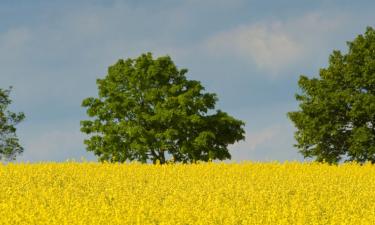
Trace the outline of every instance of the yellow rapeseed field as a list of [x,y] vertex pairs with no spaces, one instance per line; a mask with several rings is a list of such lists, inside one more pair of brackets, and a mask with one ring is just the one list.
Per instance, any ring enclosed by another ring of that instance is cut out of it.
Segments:
[[334,166],[324,164],[291,162],[287,163],[264,163],[246,162],[234,164],[216,163],[201,163],[190,165],[159,165],[92,163],[65,162],[67,163],[28,163],[0,165],[0,224],[139,224],[143,225],[152,224],[320,224],[375,224],[375,166],[368,164],[361,166],[353,163]]

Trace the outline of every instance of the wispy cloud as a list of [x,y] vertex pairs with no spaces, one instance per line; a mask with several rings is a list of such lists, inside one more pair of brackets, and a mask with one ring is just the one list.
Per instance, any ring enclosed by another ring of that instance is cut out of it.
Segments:
[[271,70],[272,72],[276,72],[289,63],[295,61],[302,54],[303,50],[302,46],[287,33],[281,29],[281,24],[276,23],[271,25],[259,24],[238,27],[232,30],[220,33],[208,40],[208,46],[211,51],[215,52],[219,52],[222,54],[234,54],[242,58],[248,59],[254,62],[260,69]]
[[247,132],[245,138],[245,140],[237,143],[232,146],[232,148],[236,150],[237,149],[249,151],[253,151],[254,150],[261,145],[266,143],[270,141],[280,134],[281,130],[281,126],[279,125],[274,125],[276,126],[268,127],[256,132]]
[[56,129],[47,131],[43,131],[33,135],[33,137],[28,139],[24,141],[25,152],[19,157],[19,161],[25,161],[23,160],[34,161],[38,161],[51,160],[62,161],[72,159],[80,160],[81,156],[87,159],[94,160],[95,158],[93,155],[85,151],[83,144],[84,135],[76,128],[68,128]]
[[255,130],[248,130],[245,141],[239,142],[231,146],[231,151],[233,161],[249,160],[262,161],[276,160],[276,159],[281,161],[286,160],[303,160],[303,157],[299,154],[297,149],[292,148],[294,128],[290,124],[284,123],[286,124],[276,124],[259,129]]
[[209,51],[215,55],[229,55],[254,64],[261,70],[268,72],[269,75],[274,76],[280,74],[283,70],[297,65],[311,56],[318,46],[325,45],[323,42],[329,41],[329,36],[333,36],[337,30],[342,28],[345,24],[345,17],[342,15],[329,16],[322,13],[308,13],[302,17],[285,20],[262,21],[255,23],[241,25],[232,29],[226,30],[216,34],[206,40],[206,45]]

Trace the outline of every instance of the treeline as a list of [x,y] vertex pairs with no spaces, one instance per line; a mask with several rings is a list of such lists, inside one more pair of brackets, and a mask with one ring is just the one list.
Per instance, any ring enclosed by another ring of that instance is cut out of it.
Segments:
[[[100,161],[120,162],[133,161],[160,163],[175,162],[189,163],[199,161],[223,160],[231,158],[228,145],[244,139],[244,127],[245,123],[216,108],[215,105],[218,99],[215,93],[206,92],[199,81],[186,79],[187,69],[178,69],[169,56],[154,58],[150,52],[133,59],[120,60],[108,68],[108,74],[102,79],[97,80],[98,96],[84,99],[82,103],[91,119],[81,121],[81,131],[89,136],[84,142],[88,151],[93,152]],[[368,27],[365,33],[356,37],[353,41],[347,43],[348,49],[346,54],[336,50],[330,55],[328,67],[320,69],[319,76],[312,78],[301,75],[298,84],[301,90],[296,96],[299,106],[299,111],[289,112],[288,116],[297,128],[295,135],[296,142],[295,146],[304,157],[335,164],[341,161],[375,162],[375,29]],[[16,134],[15,126],[25,118],[25,114],[11,112],[7,109],[11,102],[9,95],[11,89],[0,89],[0,159],[14,160],[23,151]]]

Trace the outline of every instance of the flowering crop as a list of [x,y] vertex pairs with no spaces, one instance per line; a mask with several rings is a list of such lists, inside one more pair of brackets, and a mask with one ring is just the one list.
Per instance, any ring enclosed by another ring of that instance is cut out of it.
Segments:
[[375,224],[375,166],[368,164],[362,166],[352,163],[334,166],[324,164],[291,162],[287,163],[258,163],[246,162],[234,164],[214,163],[159,165],[92,163],[82,163],[68,162],[62,163],[12,164],[0,165],[0,224],[165,224]]

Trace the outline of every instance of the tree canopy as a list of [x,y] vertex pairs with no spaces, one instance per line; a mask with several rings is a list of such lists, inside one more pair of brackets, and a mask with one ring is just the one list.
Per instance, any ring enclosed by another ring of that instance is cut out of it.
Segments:
[[316,158],[317,161],[324,161],[332,163],[336,163],[342,160],[348,161],[367,162],[365,161],[375,162],[375,30],[369,26],[365,33],[355,38],[352,42],[348,42],[348,51],[345,55],[339,51],[333,51],[329,58],[329,64],[327,68],[320,69],[319,78],[309,78],[305,76],[301,76],[299,80],[299,86],[302,90],[302,93],[295,96],[299,103],[300,110],[295,112],[291,112],[287,115],[294,123],[297,129],[295,136],[297,143],[296,145],[304,157]]
[[23,113],[15,113],[8,110],[8,107],[12,102],[9,96],[11,88],[4,90],[0,88],[0,160],[4,159],[9,160],[15,160],[17,155],[23,152],[23,147],[19,144],[19,140],[16,134],[16,130],[15,125],[24,120],[25,116]]
[[89,135],[89,138],[84,141],[88,151],[92,151],[101,161],[122,162],[127,160],[145,162],[150,160],[154,163],[158,162],[165,163],[169,160],[180,162],[187,162],[231,159],[227,146],[235,142],[244,139],[244,123],[219,110],[214,111],[217,97],[214,93],[204,93],[204,88],[198,80],[188,80],[185,75],[188,69],[178,69],[169,56],[160,57],[155,60],[150,52],[142,55],[135,59],[118,60],[116,64],[109,67],[106,78],[97,80],[98,90],[98,98],[90,97],[83,100],[82,106],[87,108],[87,114],[94,119],[81,121],[81,131]]

